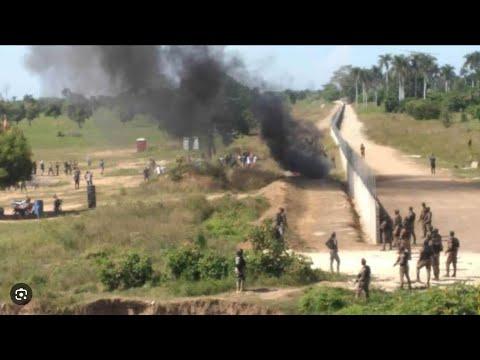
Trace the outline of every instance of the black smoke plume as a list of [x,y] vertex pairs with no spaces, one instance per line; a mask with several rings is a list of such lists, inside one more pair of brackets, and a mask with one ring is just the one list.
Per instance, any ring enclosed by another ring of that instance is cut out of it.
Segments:
[[43,88],[50,94],[58,94],[65,88],[89,96],[102,94],[115,97],[118,106],[123,109],[122,113],[131,116],[137,113],[147,113],[158,119],[162,127],[176,136],[201,136],[206,139],[209,154],[214,153],[213,134],[219,132],[226,142],[232,132],[249,128],[239,120],[241,115],[237,105],[238,99],[248,99],[256,118],[260,123],[262,136],[268,145],[274,158],[287,170],[298,172],[310,177],[323,177],[329,170],[319,142],[322,137],[316,128],[293,120],[279,97],[255,92],[240,84],[252,79],[238,57],[227,57],[223,47],[203,46],[32,46],[26,60],[27,68],[41,76]]

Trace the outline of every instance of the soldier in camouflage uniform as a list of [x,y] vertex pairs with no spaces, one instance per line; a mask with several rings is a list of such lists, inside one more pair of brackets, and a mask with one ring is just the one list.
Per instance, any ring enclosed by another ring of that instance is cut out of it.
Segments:
[[416,215],[414,211],[413,212],[413,207],[409,207],[409,212],[407,216],[408,220],[409,239],[410,241],[413,237],[413,244],[416,245],[416,241],[415,226]]
[[405,247],[401,246],[399,249],[399,254],[397,260],[394,265],[394,266],[399,265],[400,269],[400,286],[402,290],[404,287],[404,278],[406,278],[407,279],[408,287],[411,291],[411,283],[409,275],[409,267],[408,262],[411,258],[410,253]]
[[453,273],[452,277],[456,277],[457,264],[457,260],[458,250],[460,246],[458,238],[456,238],[454,232],[452,231],[451,230],[449,239],[447,243],[447,247],[446,254],[447,258],[446,263],[446,277],[449,277],[450,264],[454,265],[453,266]]
[[425,235],[426,229],[427,231],[429,227],[432,226],[432,219],[433,215],[431,211],[430,207],[427,207],[423,218],[424,232],[424,237],[426,237],[426,233]]
[[368,301],[369,297],[369,288],[371,277],[371,272],[370,267],[366,264],[366,260],[362,258],[361,262],[362,266],[361,270],[357,276],[356,282],[357,286],[356,297],[359,298],[364,291],[365,295],[365,296]]
[[394,228],[393,232],[394,238],[394,247],[398,246],[399,241],[402,228],[402,219],[400,215],[400,213],[398,209],[396,209],[395,212],[394,222],[393,224]]
[[431,246],[432,242],[431,240],[426,242],[420,252],[420,254],[419,259],[417,263],[417,282],[421,283],[420,276],[420,270],[424,267],[426,267],[427,271],[427,287],[430,287],[431,270],[432,264],[433,251]]
[[423,238],[426,238],[427,229],[424,222],[425,215],[427,211],[427,207],[425,203],[423,201],[422,203],[422,207],[420,215],[418,220],[422,225],[423,234]]
[[340,259],[338,255],[338,242],[336,238],[336,234],[337,233],[333,232],[330,237],[325,244],[329,250],[330,254],[330,268],[332,273],[333,271],[333,262],[336,261],[337,265],[337,273],[339,273]]
[[380,231],[381,239],[383,246],[383,251],[387,250],[386,249],[386,245],[388,242],[390,250],[392,250],[392,238],[393,224],[389,216],[385,215],[380,225]]
[[438,229],[434,228],[432,235],[432,249],[433,251],[432,264],[434,275],[434,279],[438,281],[439,280],[440,270],[440,255],[443,250],[442,239],[440,234],[439,233]]

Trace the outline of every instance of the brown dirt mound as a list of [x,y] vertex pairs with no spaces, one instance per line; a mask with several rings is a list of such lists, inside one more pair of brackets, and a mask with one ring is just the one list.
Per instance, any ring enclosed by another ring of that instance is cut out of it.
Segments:
[[[280,313],[267,308],[252,304],[239,302],[221,300],[217,299],[200,299],[159,303],[117,298],[111,299],[102,299],[64,311],[68,314],[79,315],[272,315]],[[43,313],[33,308],[23,308],[16,306],[6,306],[4,303],[0,308],[0,315],[37,314]]]

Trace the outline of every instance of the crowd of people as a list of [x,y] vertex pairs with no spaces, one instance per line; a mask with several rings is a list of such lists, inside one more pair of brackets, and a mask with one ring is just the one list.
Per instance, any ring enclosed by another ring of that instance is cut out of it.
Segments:
[[253,153],[248,151],[244,151],[235,155],[231,153],[227,153],[226,155],[219,158],[219,161],[222,166],[227,166],[232,167],[239,166],[243,168],[250,168],[255,166],[258,160],[258,156]]

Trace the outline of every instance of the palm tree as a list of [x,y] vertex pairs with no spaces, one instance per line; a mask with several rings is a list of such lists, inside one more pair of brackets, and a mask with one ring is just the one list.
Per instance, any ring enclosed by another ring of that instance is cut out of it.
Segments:
[[400,102],[401,101],[405,98],[405,78],[407,74],[408,68],[408,62],[407,58],[403,55],[396,55],[393,57],[392,64],[393,70],[398,80],[399,92],[398,98]]
[[371,79],[371,83],[374,89],[375,100],[375,104],[379,103],[378,102],[378,88],[380,87],[382,80],[382,75],[381,68],[377,66],[373,65],[370,70]]
[[362,85],[362,100],[365,107],[367,105],[368,97],[368,88],[370,83],[371,77],[370,73],[368,69],[361,68],[359,74],[359,79]]
[[448,93],[449,89],[449,83],[454,79],[455,75],[454,67],[448,64],[446,64],[440,68],[440,73],[442,78],[444,82],[445,89],[445,93]]
[[351,70],[351,73],[354,78],[355,84],[355,100],[357,106],[358,104],[358,84],[362,70],[361,69],[357,67],[353,67]]
[[379,55],[379,65],[380,69],[385,68],[385,75],[386,89],[386,93],[388,93],[388,89],[389,71],[390,65],[392,61],[392,56],[389,54]]
[[464,56],[465,60],[463,67],[470,74],[475,76],[472,77],[472,87],[474,87],[474,79],[475,77],[477,81],[480,74],[480,53],[479,51],[475,51],[475,52],[468,54]]
[[418,90],[417,83],[421,58],[421,54],[415,53],[409,57],[409,63],[411,71],[414,75],[414,97],[417,97],[417,88]]
[[436,64],[436,58],[430,55],[426,54],[419,54],[418,60],[418,64],[419,70],[422,75],[423,79],[423,99],[426,99],[427,87],[428,79],[432,78],[438,68]]

